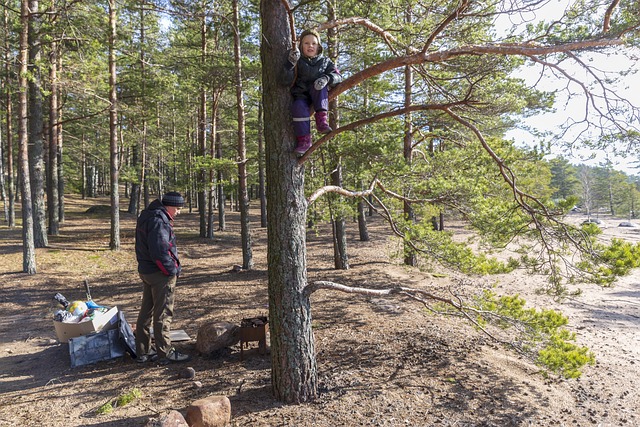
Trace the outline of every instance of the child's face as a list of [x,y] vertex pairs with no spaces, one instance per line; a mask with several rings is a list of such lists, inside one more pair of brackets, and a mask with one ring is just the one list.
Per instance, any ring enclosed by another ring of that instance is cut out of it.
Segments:
[[314,35],[310,34],[304,37],[300,42],[301,46],[301,50],[304,55],[311,58],[312,58],[318,55],[319,44],[317,39]]

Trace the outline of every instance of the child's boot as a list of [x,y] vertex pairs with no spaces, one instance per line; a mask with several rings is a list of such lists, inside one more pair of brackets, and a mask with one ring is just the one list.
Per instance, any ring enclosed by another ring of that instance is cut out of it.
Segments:
[[319,133],[323,134],[327,134],[331,132],[332,132],[332,130],[328,123],[327,116],[327,111],[317,111],[315,114],[316,128]]
[[296,149],[293,151],[297,154],[301,155],[305,153],[312,145],[311,138],[311,134],[306,134],[308,135],[298,136],[296,137],[297,141]]

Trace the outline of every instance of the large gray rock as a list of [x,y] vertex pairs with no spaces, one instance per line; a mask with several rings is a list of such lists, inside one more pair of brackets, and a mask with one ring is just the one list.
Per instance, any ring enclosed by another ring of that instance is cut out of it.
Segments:
[[228,322],[213,322],[202,325],[198,330],[196,342],[196,350],[202,354],[210,354],[222,349],[230,347],[238,343],[240,339],[239,330],[240,330],[239,326]]
[[212,396],[194,401],[187,409],[186,419],[190,427],[224,427],[230,422],[231,414],[231,405],[229,399],[225,396]]

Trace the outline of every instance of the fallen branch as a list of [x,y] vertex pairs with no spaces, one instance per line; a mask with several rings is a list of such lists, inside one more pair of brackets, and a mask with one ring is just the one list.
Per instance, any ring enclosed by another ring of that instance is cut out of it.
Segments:
[[[507,346],[513,349],[520,354],[531,357],[518,343],[501,339],[490,332],[477,321],[478,317],[489,318],[495,321],[505,322],[515,327],[521,332],[525,332],[528,327],[516,319],[510,318],[491,311],[483,310],[465,304],[460,296],[451,293],[451,297],[443,297],[422,289],[399,286],[385,289],[376,289],[352,287],[329,281],[317,281],[306,285],[302,292],[308,297],[314,292],[321,289],[338,291],[351,294],[382,297],[383,296],[402,295],[421,303],[432,313],[443,315],[464,317],[477,328],[494,341]],[[439,302],[452,307],[454,311],[447,311],[437,310],[430,306],[429,302]]]

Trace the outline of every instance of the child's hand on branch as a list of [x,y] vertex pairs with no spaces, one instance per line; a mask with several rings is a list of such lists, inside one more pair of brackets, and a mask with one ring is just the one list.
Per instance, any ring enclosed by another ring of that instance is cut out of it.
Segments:
[[325,87],[328,83],[329,81],[329,77],[327,76],[321,76],[320,78],[316,79],[314,83],[314,87],[316,90],[320,90]]
[[289,51],[288,60],[291,64],[296,65],[300,57],[300,51],[296,48],[294,48]]

